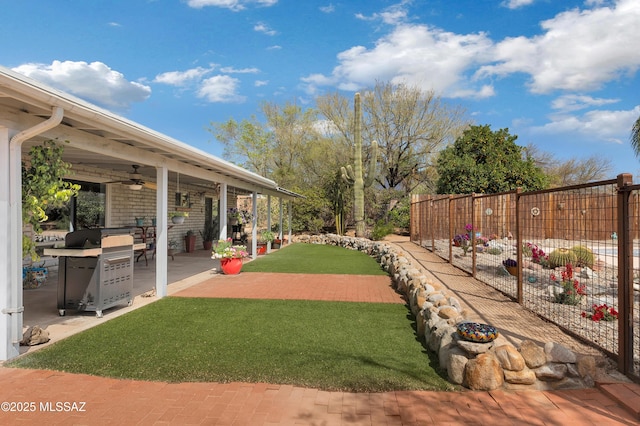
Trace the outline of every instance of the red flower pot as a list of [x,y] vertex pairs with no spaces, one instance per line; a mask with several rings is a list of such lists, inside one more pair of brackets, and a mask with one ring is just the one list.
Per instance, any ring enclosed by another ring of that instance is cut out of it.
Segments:
[[232,275],[240,273],[242,266],[243,262],[242,258],[220,258],[221,268],[223,273],[228,275]]
[[257,244],[257,253],[258,255],[262,255],[266,254],[267,249],[267,245],[265,244]]

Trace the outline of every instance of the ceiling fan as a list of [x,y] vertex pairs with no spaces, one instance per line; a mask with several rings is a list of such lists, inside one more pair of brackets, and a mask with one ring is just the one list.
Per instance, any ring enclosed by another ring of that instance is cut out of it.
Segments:
[[120,183],[128,186],[132,190],[139,190],[145,187],[153,190],[157,189],[157,185],[155,183],[143,181],[143,177],[138,170],[141,167],[138,165],[132,165],[133,170],[131,172],[128,180],[115,181],[107,182],[108,183]]

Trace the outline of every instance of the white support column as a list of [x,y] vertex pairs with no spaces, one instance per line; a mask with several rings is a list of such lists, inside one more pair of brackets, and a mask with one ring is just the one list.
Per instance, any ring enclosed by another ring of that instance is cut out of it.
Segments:
[[228,220],[227,216],[228,194],[227,196],[228,187],[227,183],[220,183],[220,192],[219,196],[220,202],[220,231],[219,240],[227,240],[227,224]]
[[11,315],[7,312],[13,305],[11,301],[11,293],[15,286],[11,284],[17,279],[15,271],[17,258],[13,256],[15,232],[12,232],[13,221],[12,210],[10,206],[10,184],[12,184],[10,177],[9,135],[7,127],[0,127],[0,216],[9,220],[0,221],[0,238],[2,242],[0,246],[0,308],[1,312],[0,317],[0,360],[6,360],[14,357],[19,354],[17,347],[12,341]]
[[288,243],[292,243],[292,200],[289,200],[288,203],[288,209],[287,207],[288,213]]
[[267,230],[270,231],[271,231],[271,195],[267,195]]
[[252,239],[251,248],[252,258],[255,259],[257,258],[257,211],[258,213],[257,206],[257,192],[253,190],[252,197]]
[[279,197],[279,225],[278,229],[279,229],[278,233],[278,237],[281,241],[281,246],[284,241],[283,238],[284,234],[283,229],[283,199]]
[[168,180],[168,171],[167,167],[158,167],[156,170],[156,180],[157,184],[156,195],[156,239],[155,243],[156,257],[156,294],[158,298],[167,297],[168,275]]

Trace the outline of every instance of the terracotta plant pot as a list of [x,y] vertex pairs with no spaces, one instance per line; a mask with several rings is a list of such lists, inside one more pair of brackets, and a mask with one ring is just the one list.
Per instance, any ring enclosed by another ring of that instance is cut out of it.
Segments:
[[242,258],[222,258],[220,260],[221,268],[224,274],[229,275],[234,275],[240,273],[242,266],[243,262]]
[[187,253],[191,253],[195,251],[196,236],[194,235],[188,235],[190,236],[185,236],[185,250]]
[[260,243],[258,244],[257,245],[257,253],[258,255],[262,255],[266,254],[267,250],[267,245],[265,244]]
[[505,266],[506,270],[508,271],[510,275],[515,276],[517,276],[518,272],[518,267],[516,266]]
[[204,250],[212,250],[213,241],[203,241],[203,246]]

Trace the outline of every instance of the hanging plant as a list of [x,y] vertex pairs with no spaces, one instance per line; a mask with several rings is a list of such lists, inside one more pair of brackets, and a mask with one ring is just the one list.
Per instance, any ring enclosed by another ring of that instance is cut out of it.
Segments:
[[[63,180],[66,175],[70,174],[71,165],[62,160],[63,148],[53,140],[46,140],[42,145],[32,147],[29,152],[29,159],[22,162],[22,219],[24,225],[30,224],[36,234],[43,232],[40,223],[49,220],[45,211],[49,208],[61,208],[74,196],[78,193],[80,186]],[[38,259],[35,248],[34,240],[23,234],[23,256],[31,255],[32,259]]]

